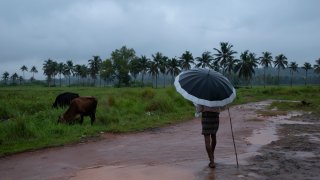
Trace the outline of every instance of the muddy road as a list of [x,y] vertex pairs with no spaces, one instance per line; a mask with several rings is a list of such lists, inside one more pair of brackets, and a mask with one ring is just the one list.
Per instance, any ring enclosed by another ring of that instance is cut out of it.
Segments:
[[[257,103],[235,106],[230,109],[239,161],[239,168],[237,168],[230,127],[229,117],[227,111],[222,112],[220,116],[220,125],[217,137],[218,142],[215,153],[216,169],[208,168],[208,160],[201,131],[200,119],[196,118],[190,121],[148,131],[140,133],[120,134],[101,134],[101,138],[97,141],[91,140],[73,145],[17,154],[0,159],[0,179],[126,179],[249,179],[266,179],[270,176],[286,178],[286,171],[281,169],[282,165],[277,161],[276,156],[281,160],[280,156],[287,154],[277,155],[275,153],[287,150],[280,142],[288,132],[280,132],[281,125],[270,117],[262,117],[256,114],[256,110],[265,108],[271,101],[265,101]],[[293,113],[283,117],[276,117],[287,121],[292,116],[302,116]],[[299,150],[301,158],[308,158],[314,154],[307,153],[305,157],[303,151]],[[311,146],[315,146],[311,151],[320,152],[317,148],[319,142],[314,142]],[[282,156],[283,163],[286,163],[286,158]],[[317,171],[310,175],[311,180]],[[272,150],[275,156],[269,155]],[[316,134],[313,141],[318,140]],[[319,166],[319,161],[314,163]]]

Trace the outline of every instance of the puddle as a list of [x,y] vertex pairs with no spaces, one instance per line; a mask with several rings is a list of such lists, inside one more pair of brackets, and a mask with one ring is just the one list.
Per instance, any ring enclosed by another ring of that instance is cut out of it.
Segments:
[[92,168],[88,168],[80,171],[76,173],[77,174],[69,179],[74,180],[84,180],[89,179],[94,180],[103,179],[107,179],[128,180],[126,179],[135,180],[147,180],[151,179],[156,180],[161,180],[165,179],[172,180],[178,179],[191,180],[195,179],[195,176],[189,171],[184,169],[173,167],[160,165],[158,166],[136,165],[134,166],[100,166]]
[[[261,129],[257,129],[253,131],[252,136],[251,136],[245,139],[247,143],[256,147],[260,147],[268,144],[279,139],[279,138],[276,132],[276,125],[279,124],[304,124],[308,125],[309,124],[314,124],[309,122],[296,121],[290,120],[290,118],[298,116],[300,116],[304,113],[296,111],[291,111],[293,112],[290,112],[286,115],[281,115],[268,117],[267,120],[269,122],[267,126]],[[267,106],[268,104],[261,103],[260,105],[258,104],[256,108],[263,107]]]
[[253,135],[250,137],[249,137],[246,139],[249,144],[258,145],[260,146],[269,144],[270,143],[279,139],[277,135],[276,134],[276,130],[275,126],[268,126],[268,127],[261,129],[255,130],[253,131]]

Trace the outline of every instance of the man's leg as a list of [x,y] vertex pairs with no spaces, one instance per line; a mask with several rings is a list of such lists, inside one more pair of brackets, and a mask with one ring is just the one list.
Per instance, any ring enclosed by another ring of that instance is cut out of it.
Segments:
[[209,166],[209,167],[214,168],[214,165],[213,152],[212,148],[210,135],[204,135],[206,150],[210,161]]
[[214,162],[214,157],[214,153],[217,142],[216,138],[216,134],[211,134],[211,140],[212,154],[212,158],[213,156],[212,160],[213,160],[212,162]]

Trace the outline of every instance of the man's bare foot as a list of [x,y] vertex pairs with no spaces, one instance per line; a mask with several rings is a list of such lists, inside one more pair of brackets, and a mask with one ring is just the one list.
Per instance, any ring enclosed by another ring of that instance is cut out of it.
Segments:
[[214,162],[210,162],[208,166],[211,168],[215,168],[215,163]]

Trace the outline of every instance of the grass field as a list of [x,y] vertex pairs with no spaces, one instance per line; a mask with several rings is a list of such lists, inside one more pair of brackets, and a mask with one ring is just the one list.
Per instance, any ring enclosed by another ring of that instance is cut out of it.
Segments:
[[[19,152],[47,147],[57,146],[80,141],[89,137],[98,136],[102,132],[109,132],[118,133],[142,131],[144,130],[191,119],[194,115],[194,109],[193,104],[186,100],[176,92],[173,87],[169,88],[156,89],[146,88],[107,88],[81,87],[77,88],[73,87],[54,88],[36,87],[0,87],[0,156],[11,154]],[[233,104],[237,104],[268,99],[275,99],[300,101],[305,100],[310,105],[302,105],[301,103],[283,102],[276,102],[271,105],[285,111],[295,109],[310,111],[320,113],[320,86],[308,86],[306,87],[264,87],[243,88],[237,89],[237,97]],[[69,91],[78,93],[82,96],[94,96],[98,98],[97,119],[93,126],[90,125],[90,120],[87,116],[83,124],[70,125],[57,123],[58,116],[63,113],[66,109],[52,109],[51,106],[58,94]]]

